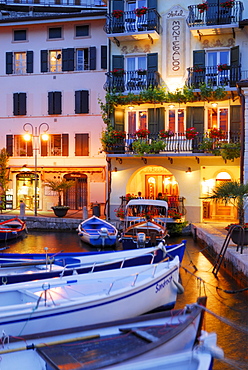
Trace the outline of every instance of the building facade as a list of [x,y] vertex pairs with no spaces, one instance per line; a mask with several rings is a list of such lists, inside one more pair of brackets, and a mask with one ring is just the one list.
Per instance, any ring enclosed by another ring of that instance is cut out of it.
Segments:
[[[105,8],[100,1],[94,2],[88,8],[78,2],[70,7],[62,3],[39,6],[39,2],[33,6],[20,2],[1,6],[0,33],[1,54],[0,79],[1,84],[0,99],[0,147],[7,149],[9,156],[9,189],[7,193],[7,208],[18,208],[21,200],[25,201],[26,209],[34,210],[36,200],[37,210],[50,210],[58,201],[58,197],[46,184],[46,180],[74,180],[74,186],[66,191],[63,202],[73,210],[81,210],[85,206],[89,209],[92,203],[104,204],[106,197],[106,163],[104,154],[100,152],[99,140],[103,126],[98,99],[103,99],[105,93],[103,89],[107,67],[107,35],[102,31],[105,23]],[[43,133],[48,134],[48,140],[43,140]],[[24,134],[30,134],[27,142]]]
[[[186,220],[190,222],[200,222],[206,220],[236,220],[236,211],[231,205],[217,204],[203,198],[211,194],[212,189],[221,182],[233,180],[245,180],[242,163],[245,157],[244,136],[244,110],[247,109],[244,103],[244,88],[240,88],[238,84],[247,78],[247,26],[241,22],[248,17],[247,3],[240,1],[225,2],[213,0],[203,3],[199,1],[185,1],[181,2],[157,0],[110,0],[108,4],[108,11],[105,30],[110,42],[110,66],[105,85],[108,102],[108,127],[118,132],[125,132],[125,139],[118,142],[112,150],[107,149],[109,176],[108,190],[110,219],[115,216],[114,210],[120,206],[120,196],[129,193],[135,197],[140,190],[145,198],[156,198],[160,192],[172,204],[182,211]],[[154,142],[162,141],[166,146],[156,150]]]

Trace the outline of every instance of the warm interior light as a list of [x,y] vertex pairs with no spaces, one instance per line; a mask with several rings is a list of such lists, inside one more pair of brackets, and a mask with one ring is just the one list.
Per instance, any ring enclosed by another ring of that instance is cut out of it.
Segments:
[[25,133],[27,134],[23,134],[25,135],[23,136],[25,141],[30,141],[31,139],[31,135],[29,133]]
[[191,167],[188,167],[188,169],[186,171],[187,174],[190,174],[192,172]]
[[169,107],[171,109],[172,109],[176,106],[174,104],[170,104]]
[[133,110],[135,108],[133,106],[129,106],[129,110]]
[[216,108],[218,105],[218,103],[213,103],[211,104],[213,108]]

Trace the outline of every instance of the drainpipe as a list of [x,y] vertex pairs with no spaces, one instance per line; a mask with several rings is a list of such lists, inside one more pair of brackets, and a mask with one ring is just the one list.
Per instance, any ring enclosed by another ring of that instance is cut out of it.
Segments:
[[243,183],[244,181],[244,161],[245,143],[245,121],[244,117],[245,109],[245,99],[244,94],[243,94],[241,89],[240,84],[237,84],[237,88],[238,94],[240,98],[241,102],[241,138],[240,136],[241,143],[240,162],[240,183]]

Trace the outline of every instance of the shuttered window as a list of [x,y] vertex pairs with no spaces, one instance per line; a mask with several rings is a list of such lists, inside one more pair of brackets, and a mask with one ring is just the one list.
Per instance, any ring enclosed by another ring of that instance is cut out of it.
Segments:
[[55,92],[49,92],[48,95],[48,114],[61,114],[62,112],[62,96],[61,92],[57,91],[53,91]]
[[79,91],[75,91],[75,113],[78,114],[85,114],[89,113],[89,91],[85,90],[77,90]]
[[66,49],[62,49],[62,71],[73,71],[74,69],[74,48],[70,48]]
[[90,47],[90,70],[96,70],[96,47]]
[[89,25],[78,25],[80,26],[76,26],[75,31],[75,36],[78,37],[84,37],[89,36]]
[[107,46],[105,45],[101,45],[101,69],[107,69]]
[[51,39],[55,39],[62,38],[62,28],[60,27],[51,27],[53,28],[49,28],[48,34],[48,38]]
[[75,134],[75,156],[89,156],[89,134],[87,133],[83,133],[79,134]]
[[26,115],[26,93],[14,93],[13,96],[13,113],[15,116],[18,115]]
[[6,135],[6,149],[9,156],[13,156],[13,135]]
[[25,41],[27,39],[26,36],[26,32],[27,34],[26,30],[14,30],[13,35],[14,42],[15,41]]

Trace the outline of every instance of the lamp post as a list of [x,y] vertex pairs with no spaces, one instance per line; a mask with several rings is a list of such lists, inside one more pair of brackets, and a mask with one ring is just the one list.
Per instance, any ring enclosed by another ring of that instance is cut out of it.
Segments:
[[[38,126],[34,126],[30,123],[28,123],[24,124],[23,129],[27,134],[24,135],[25,142],[26,141],[30,141],[32,138],[33,142],[33,150],[35,161],[35,185],[34,206],[34,215],[37,216],[37,189],[38,185],[37,170],[37,154],[39,150],[39,140],[42,126],[43,127],[44,127],[42,135],[42,140],[47,141],[48,139],[48,135],[46,134],[49,129],[49,125],[46,122],[42,123]],[[31,135],[30,133],[31,130]]]

